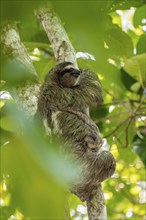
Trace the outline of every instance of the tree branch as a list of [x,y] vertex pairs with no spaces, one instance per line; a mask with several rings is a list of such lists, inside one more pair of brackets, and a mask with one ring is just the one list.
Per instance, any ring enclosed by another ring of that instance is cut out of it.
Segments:
[[11,59],[13,59],[17,60],[23,64],[28,71],[29,74],[32,75],[37,79],[37,74],[35,69],[33,65],[25,47],[21,41],[17,28],[15,24],[8,24],[4,26],[3,27],[1,31],[1,46],[4,54]]
[[68,37],[64,28],[61,23],[60,19],[56,16],[54,12],[52,11],[47,7],[41,7],[36,10],[35,11],[35,15],[45,30],[52,46],[53,48],[54,53],[57,64],[65,61],[69,61],[73,63],[75,67],[76,68],[77,68],[76,55],[75,51]]
[[104,195],[100,184],[98,184],[96,189],[92,192],[93,196],[92,196],[87,199],[87,207],[89,220],[106,220],[107,218],[106,207],[104,199]]
[[[143,97],[142,97],[140,102],[139,103],[139,104],[136,109],[132,112],[131,113],[131,114],[119,123],[115,128],[116,129],[114,129],[106,135],[105,134],[104,138],[108,138],[109,136],[114,135],[119,143],[122,145],[124,146],[122,147],[128,147],[129,142],[128,138],[129,140],[129,128],[132,122],[139,114],[136,113],[140,110],[140,108],[144,103],[145,98]],[[125,144],[123,145],[120,140],[115,134],[117,131],[127,120],[128,122],[125,129]],[[115,113],[114,117],[117,116]],[[110,119],[109,117],[108,119]],[[140,115],[141,117],[141,114]]]
[[129,118],[128,116],[127,118],[126,118],[115,127],[115,129],[103,137],[106,138],[107,138],[113,134],[126,122]]
[[[40,87],[37,81],[37,74],[25,47],[21,41],[18,31],[15,25],[13,24],[7,24],[2,28],[1,33],[1,47],[4,54],[8,57],[13,60],[15,60],[21,63],[27,71],[30,76],[31,80],[24,83],[24,86],[16,86],[12,88],[12,94],[11,94],[15,100],[15,101],[19,107],[19,109],[22,109],[30,119],[35,113],[37,109],[37,98],[39,91],[39,87]],[[21,74],[21,73],[22,72],[18,73]]]

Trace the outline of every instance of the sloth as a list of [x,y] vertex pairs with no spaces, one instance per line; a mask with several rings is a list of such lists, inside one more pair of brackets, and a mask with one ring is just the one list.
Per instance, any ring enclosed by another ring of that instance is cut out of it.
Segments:
[[109,151],[101,151],[103,141],[97,126],[92,120],[89,115],[89,107],[103,102],[102,93],[102,88],[99,80],[96,74],[89,70],[80,70],[75,68],[71,62],[63,62],[51,69],[46,76],[44,82],[41,87],[38,102],[38,112],[45,125],[51,129],[51,133],[57,136],[63,142],[64,152],[71,154],[76,164],[79,168],[79,178],[71,185],[71,191],[79,197],[83,201],[87,200],[99,183],[110,177],[114,172],[116,164],[114,157]]

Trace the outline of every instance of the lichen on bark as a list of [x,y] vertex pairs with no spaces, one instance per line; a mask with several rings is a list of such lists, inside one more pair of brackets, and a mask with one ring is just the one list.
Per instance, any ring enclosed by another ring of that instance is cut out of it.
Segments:
[[17,28],[15,24],[10,24],[8,23],[2,27],[1,34],[1,47],[3,51],[4,54],[11,59],[15,59],[22,63],[27,69],[29,73],[33,75],[37,78],[37,74],[35,69],[33,65],[32,64],[30,57],[25,47],[21,41]]
[[[35,113],[37,109],[37,99],[39,91],[40,86],[38,82],[38,77],[35,69],[32,63],[29,55],[25,47],[21,41],[17,28],[15,24],[11,24],[7,23],[9,24],[4,25],[1,30],[1,47],[4,54],[10,59],[16,61],[22,65],[28,73],[29,77],[30,75],[31,81],[29,81],[23,82],[23,85],[12,85],[11,92],[12,90],[12,95],[15,100],[16,104],[18,105],[19,109],[22,109],[26,114],[28,118],[31,118]],[[21,72],[18,73],[21,74]],[[11,76],[14,77],[16,76]]]
[[35,15],[43,27],[46,32],[51,44],[53,48],[54,54],[56,61],[58,64],[65,61],[69,61],[73,63],[75,67],[76,68],[77,68],[76,55],[75,51],[72,45],[64,28],[60,20],[53,11],[48,8],[49,7],[44,7],[42,6],[35,10]]

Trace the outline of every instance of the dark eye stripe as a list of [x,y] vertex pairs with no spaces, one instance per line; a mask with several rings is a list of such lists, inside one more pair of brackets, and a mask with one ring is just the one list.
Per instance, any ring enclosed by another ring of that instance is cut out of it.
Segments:
[[66,69],[58,73],[59,76],[62,76],[66,74],[64,73],[70,72],[69,69]]
[[68,68],[70,69],[65,69],[57,74],[60,76],[66,75],[64,74],[66,73],[70,73],[76,69],[73,68]]

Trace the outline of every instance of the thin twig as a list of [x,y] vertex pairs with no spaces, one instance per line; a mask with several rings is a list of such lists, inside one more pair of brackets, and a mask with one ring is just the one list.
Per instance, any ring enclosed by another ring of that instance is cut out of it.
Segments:
[[[127,100],[119,101],[119,100],[108,103],[105,103],[100,106],[98,106],[98,108],[102,108],[104,106],[115,105],[119,105],[117,104],[122,105],[125,103],[131,103],[129,102],[135,103],[139,103],[139,101],[137,100],[129,100],[131,99]],[[146,103],[141,103],[145,105],[146,105]]]
[[117,141],[118,141],[121,146],[123,146],[123,144],[120,139],[120,138],[115,135],[114,136]]
[[110,116],[105,118],[94,119],[94,122],[97,123],[101,121],[102,121],[112,120],[110,119],[114,120],[113,119],[117,121],[117,116],[120,116],[124,114],[124,115],[130,112],[128,111],[123,111],[125,112],[121,112]]
[[116,100],[116,97],[106,89],[104,88],[102,88],[103,91],[108,94],[115,100]]
[[107,138],[113,134],[126,122],[129,118],[130,117],[126,118],[121,122],[117,125],[115,129],[105,136],[103,137],[106,138]]
[[144,101],[144,98],[142,98],[138,106],[131,115],[126,118],[121,122],[117,125],[115,129],[105,136],[103,137],[106,138],[107,138],[113,134],[115,134],[118,129],[128,120],[129,120],[129,121],[125,129],[126,137],[126,142],[125,147],[129,146],[128,145],[128,133],[129,127],[132,121],[135,117],[139,115],[140,114],[136,114],[140,108]]
[[129,139],[128,141],[129,137],[127,136],[129,136],[128,132],[130,125],[132,122],[132,121],[136,116],[136,114],[140,107],[144,101],[144,98],[142,98],[138,106],[135,110],[131,116],[129,116],[128,120],[129,118],[129,121],[127,125],[125,130],[126,134],[126,140],[125,147],[127,147],[129,143]]

